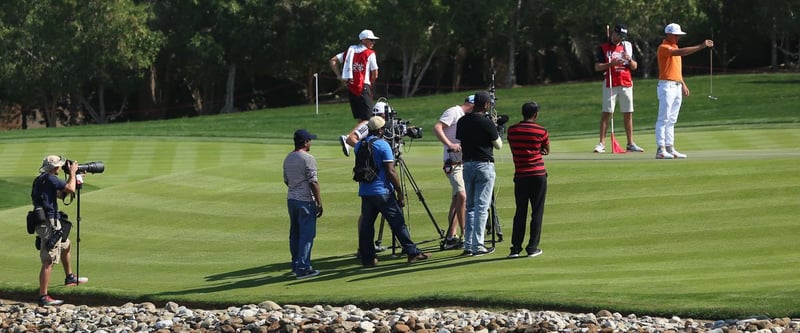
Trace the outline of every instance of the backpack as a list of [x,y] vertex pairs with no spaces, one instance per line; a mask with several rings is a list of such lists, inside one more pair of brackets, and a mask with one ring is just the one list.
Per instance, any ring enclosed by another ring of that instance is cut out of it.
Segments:
[[374,137],[367,141],[367,139],[362,139],[360,147],[356,153],[355,160],[355,165],[353,169],[353,180],[357,182],[373,182],[378,176],[379,171],[372,154],[372,143],[379,138],[378,137]]

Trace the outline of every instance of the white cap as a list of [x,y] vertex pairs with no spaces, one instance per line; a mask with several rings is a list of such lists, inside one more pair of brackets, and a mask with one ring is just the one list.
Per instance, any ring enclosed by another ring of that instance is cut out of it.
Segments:
[[375,104],[372,109],[372,114],[375,115],[382,115],[386,116],[385,115],[387,108],[389,112],[393,112],[392,111],[391,107],[385,102],[381,101]]
[[358,38],[359,36],[359,40],[369,39],[371,40],[375,40],[380,39],[379,37],[375,36],[372,30],[363,30],[363,31],[359,33]]
[[681,35],[686,35],[686,33],[682,31],[680,25],[679,25],[675,23],[671,23],[666,26],[664,30],[666,34]]

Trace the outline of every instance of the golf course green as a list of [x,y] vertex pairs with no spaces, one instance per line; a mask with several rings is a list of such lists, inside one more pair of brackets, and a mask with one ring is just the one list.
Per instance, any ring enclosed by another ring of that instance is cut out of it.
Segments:
[[[607,309],[623,313],[720,318],[748,315],[800,317],[800,74],[714,75],[714,100],[708,98],[708,76],[686,78],[693,95],[685,98],[676,130],[676,148],[690,156],[684,160],[656,160],[653,130],[657,108],[654,79],[640,79],[635,82],[635,141],[646,153],[596,154],[601,82],[585,82],[498,90],[497,112],[510,115],[511,123],[520,121],[520,105],[530,99],[541,104],[539,122],[551,131],[551,154],[545,158],[549,179],[541,245],[544,254],[535,258],[507,259],[513,213],[513,163],[507,146],[497,152],[497,209],[506,238],[492,255],[463,258],[458,250],[440,251],[437,228],[446,229],[451,187],[442,172],[441,147],[430,129],[445,108],[459,103],[473,91],[422,97],[388,99],[398,116],[424,129],[423,139],[407,140],[401,155],[421,192],[416,195],[409,184],[406,214],[411,237],[434,258],[409,265],[390,251],[379,253],[380,263],[376,268],[363,269],[354,255],[357,246],[356,225],[360,204],[356,183],[351,180],[353,160],[344,156],[336,139],[354,126],[347,102],[311,105],[191,118],[0,132],[0,264],[0,297],[36,296],[40,264],[33,237],[25,232],[25,215],[30,208],[30,186],[45,155],[58,154],[79,162],[104,161],[105,173],[85,175],[80,195],[80,243],[73,229],[73,266],[78,258],[80,274],[90,279],[88,284],[69,288],[61,286],[62,267],[55,267],[49,293],[75,302],[101,299],[113,304],[131,301],[176,302],[213,305],[258,303],[265,300],[296,304],[350,304],[387,307],[455,306],[579,310]],[[318,135],[310,150],[317,160],[325,211],[318,224],[311,262],[321,275],[300,281],[290,274],[286,190],[282,177],[282,160],[292,149],[292,132],[300,127]],[[60,207],[77,223],[78,201]],[[616,118],[617,139],[624,145],[621,117]],[[384,245],[392,242],[387,228]],[[436,219],[428,218],[426,205]]]

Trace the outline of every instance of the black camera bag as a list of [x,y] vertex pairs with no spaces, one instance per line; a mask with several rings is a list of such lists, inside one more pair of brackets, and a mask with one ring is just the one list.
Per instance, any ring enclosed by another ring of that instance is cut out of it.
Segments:
[[46,221],[45,213],[43,207],[35,207],[34,210],[28,212],[26,221],[28,234],[34,234],[37,226],[38,226]]

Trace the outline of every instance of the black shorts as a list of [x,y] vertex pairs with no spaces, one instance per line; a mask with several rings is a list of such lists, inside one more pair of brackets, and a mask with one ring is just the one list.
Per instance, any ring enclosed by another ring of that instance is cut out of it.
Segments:
[[354,95],[353,93],[348,90],[348,94],[352,115],[354,119],[369,120],[372,114],[371,109],[372,105],[372,96],[371,89],[369,85],[364,85],[361,96]]

